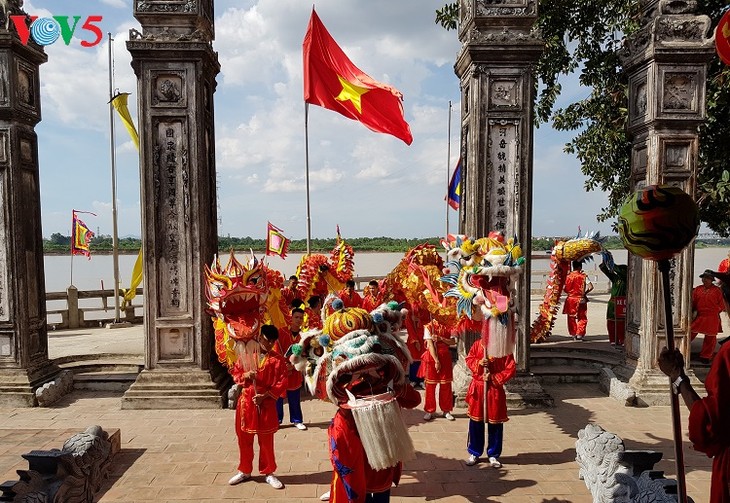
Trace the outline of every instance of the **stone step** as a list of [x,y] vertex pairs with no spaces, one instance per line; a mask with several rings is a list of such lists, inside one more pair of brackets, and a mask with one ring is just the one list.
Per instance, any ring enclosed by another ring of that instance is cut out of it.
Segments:
[[535,366],[530,369],[533,374],[540,379],[542,384],[571,383],[590,383],[599,382],[600,368],[590,367],[583,367],[575,365],[542,365],[540,366]]
[[74,389],[95,390],[122,391],[126,391],[135,381],[140,371],[133,372],[119,371],[94,371],[92,372],[83,372],[74,374]]
[[623,354],[616,351],[616,353],[586,351],[582,352],[566,351],[535,352],[531,350],[530,357],[530,366],[531,370],[536,367],[549,365],[554,366],[584,366],[588,367],[601,368],[606,366],[611,367],[619,365],[624,361]]

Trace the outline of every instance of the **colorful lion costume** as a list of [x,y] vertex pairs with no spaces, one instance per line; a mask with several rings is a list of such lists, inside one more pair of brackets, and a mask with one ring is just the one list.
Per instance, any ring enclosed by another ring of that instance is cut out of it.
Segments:
[[339,407],[328,430],[330,455],[334,473],[331,486],[331,498],[336,501],[364,502],[367,494],[385,492],[399,480],[402,462],[416,457],[414,448],[401,414],[401,407],[413,408],[420,403],[420,396],[406,381],[406,370],[411,361],[408,349],[395,333],[402,327],[404,313],[397,303],[384,304],[369,313],[359,308],[342,308],[341,300],[332,305],[337,310],[326,319],[323,330],[304,333],[301,344],[294,346],[291,361],[306,374],[306,380],[311,392],[320,399],[331,401]]

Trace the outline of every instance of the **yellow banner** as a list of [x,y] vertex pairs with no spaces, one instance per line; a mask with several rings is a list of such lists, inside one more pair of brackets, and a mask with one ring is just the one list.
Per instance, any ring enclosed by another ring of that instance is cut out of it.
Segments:
[[130,93],[120,93],[111,100],[112,104],[120,116],[122,122],[129,133],[131,138],[138,150],[139,150],[139,138],[127,105],[127,100]]

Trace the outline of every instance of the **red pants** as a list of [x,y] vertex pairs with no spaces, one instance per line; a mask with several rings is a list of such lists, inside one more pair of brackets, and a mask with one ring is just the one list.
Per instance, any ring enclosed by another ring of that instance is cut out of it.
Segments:
[[[453,405],[452,382],[443,382],[439,384],[439,407],[444,413],[453,411]],[[436,383],[430,383],[426,380],[425,387],[425,400],[424,411],[428,413],[434,413],[436,410]]]
[[[709,359],[713,358],[717,339],[717,335],[709,335],[705,334],[703,343],[699,357],[702,358]],[[695,340],[694,339],[699,333],[691,333],[691,340]]]
[[607,326],[609,341],[612,344],[624,345],[625,339],[625,319],[607,319]]
[[583,337],[586,333],[587,323],[587,314],[586,310],[580,310],[579,308],[577,316],[568,315],[567,318],[568,330],[570,335],[573,336]]
[[238,470],[243,473],[251,474],[253,470],[253,464],[254,452],[253,447],[254,435],[258,436],[259,454],[259,472],[264,475],[267,475],[275,472],[277,467],[275,458],[274,445],[274,433],[264,434],[255,434],[242,431],[241,426],[241,419],[239,415],[239,409],[237,406],[235,420],[235,427],[238,440],[239,454],[239,463]]

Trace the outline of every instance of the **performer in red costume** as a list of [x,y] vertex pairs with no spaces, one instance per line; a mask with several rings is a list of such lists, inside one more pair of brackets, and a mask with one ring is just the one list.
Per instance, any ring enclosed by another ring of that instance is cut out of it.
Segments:
[[363,300],[359,294],[355,290],[355,284],[354,280],[350,279],[346,281],[346,287],[338,292],[337,295],[343,302],[345,308],[352,308],[354,307],[361,308]]
[[707,396],[702,398],[696,393],[684,371],[684,358],[677,348],[673,353],[664,348],[659,357],[658,364],[661,370],[672,379],[674,392],[681,394],[686,405],[690,411],[689,420],[689,438],[695,450],[702,452],[713,458],[710,499],[709,503],[730,503],[730,429],[728,425],[730,421],[730,344],[723,344],[714,361],[705,381]]
[[[301,406],[301,390],[303,383],[303,375],[289,362],[288,358],[291,353],[291,346],[300,342],[300,335],[301,329],[304,319],[304,310],[295,307],[291,312],[291,319],[289,327],[280,329],[279,334],[274,350],[285,359],[287,370],[286,400],[288,404],[290,421],[298,430],[308,430],[303,421],[303,416]],[[276,404],[279,425],[282,423],[284,415],[284,396],[277,398]]]
[[281,290],[281,295],[286,304],[289,308],[296,307],[292,304],[294,300],[299,298],[297,291],[298,284],[298,280],[297,276],[293,275],[289,277],[287,286]]
[[[387,503],[390,499],[390,490],[393,485],[398,485],[402,470],[401,461],[395,466],[379,470],[373,469],[370,465],[351,409],[340,405],[328,429],[330,448],[330,458],[334,469],[329,498],[330,503]],[[413,408],[419,405],[421,399],[419,393],[406,382],[397,392],[396,401],[401,408]],[[386,434],[382,430],[379,435]]]
[[258,436],[259,452],[259,471],[273,488],[280,489],[284,486],[275,475],[276,465],[274,446],[274,434],[278,429],[276,401],[286,390],[287,374],[286,361],[272,349],[278,337],[278,330],[272,325],[263,325],[259,337],[260,351],[256,369],[245,371],[239,363],[234,366],[231,372],[235,382],[243,387],[236,406],[235,421],[240,460],[237,473],[229,480],[229,484],[234,485],[245,481],[251,478],[254,454],[253,445],[254,434]]
[[[499,357],[490,356],[484,343],[480,340],[473,344],[468,355],[465,359],[465,363],[472,373],[472,379],[465,399],[468,406],[469,425],[467,450],[470,455],[466,463],[469,467],[475,465],[484,451],[485,437],[485,422],[487,422],[488,435],[487,448],[486,452],[491,466],[498,468],[502,466],[499,460],[502,451],[503,435],[503,423],[508,421],[504,384],[516,374],[516,364],[512,354]],[[485,408],[485,385],[487,402]],[[485,409],[487,416],[485,420]]]
[[322,329],[323,325],[323,321],[321,316],[322,300],[320,296],[311,296],[308,302],[308,306],[305,310],[305,316],[303,328],[306,331],[318,329]]
[[412,304],[406,306],[408,313],[405,318],[405,325],[407,333],[407,338],[406,343],[413,360],[409,367],[409,380],[414,387],[423,388],[423,378],[418,376],[421,364],[421,356],[424,350],[424,319],[427,320],[428,312],[424,315],[423,311],[418,303],[414,301]]
[[380,291],[378,282],[376,280],[372,280],[368,283],[368,287],[362,302],[362,308],[369,312],[370,312],[379,306],[383,301],[383,296],[381,291]]
[[710,270],[706,270],[699,276],[702,280],[702,285],[695,287],[692,292],[692,308],[695,315],[691,325],[691,337],[692,341],[700,332],[705,335],[699,358],[702,363],[708,364],[713,357],[718,333],[722,332],[720,313],[727,308],[720,288],[713,284],[714,276]]
[[567,295],[563,309],[563,314],[567,314],[568,331],[574,340],[583,341],[586,333],[587,323],[587,299],[586,295],[593,289],[592,283],[588,280],[587,276],[582,270],[582,263],[575,260],[572,264],[573,271],[566,277],[564,289]]
[[425,390],[424,419],[430,422],[436,410],[436,386],[439,385],[439,405],[446,419],[453,421],[454,417],[451,413],[453,406],[452,384],[453,378],[453,367],[450,347],[455,346],[457,342],[449,328],[434,320],[424,326],[424,340],[427,348],[422,355],[422,364],[417,375],[425,379]]

